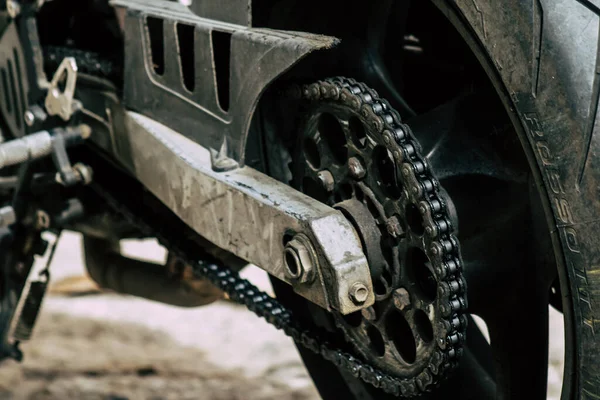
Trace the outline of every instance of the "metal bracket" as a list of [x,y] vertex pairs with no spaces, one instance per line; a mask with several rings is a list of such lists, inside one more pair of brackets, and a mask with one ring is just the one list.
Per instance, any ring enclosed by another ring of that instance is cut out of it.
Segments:
[[[121,27],[125,38],[125,54],[123,98],[124,105],[156,120],[207,148],[219,149],[225,136],[228,141],[228,157],[243,165],[247,136],[254,111],[263,93],[276,79],[309,54],[334,47],[339,42],[336,38],[308,33],[256,28],[199,17],[181,3],[156,0],[110,0],[122,19]],[[209,17],[221,16],[226,20],[244,23],[244,7],[233,14],[234,5],[227,2],[194,1],[196,11],[209,11]],[[182,66],[191,60],[192,66],[186,75]],[[186,39],[190,49],[183,51],[180,47]],[[219,64],[218,53],[223,53],[224,64]],[[181,27],[187,27],[188,36],[183,34]],[[194,81],[193,85],[185,85],[186,81]],[[235,6],[243,2],[235,0]]]
[[[59,115],[63,120],[68,121],[74,112],[79,109],[81,105],[78,101],[74,100],[74,95],[77,77],[77,65],[74,57],[67,57],[62,62],[52,78],[45,101],[45,106],[49,115]],[[61,92],[59,86],[63,78],[66,80],[64,88]]]
[[66,151],[67,143],[70,140],[82,140],[89,136],[89,130],[84,132],[81,138],[64,135],[54,135],[52,142],[52,159],[58,171],[56,175],[56,181],[65,186],[72,186],[78,183],[89,184],[92,180],[92,171],[90,167],[82,163],[78,163],[72,166]]
[[[117,155],[140,182],[196,232],[216,245],[258,266],[279,279],[291,284],[296,292],[325,309],[334,309],[344,314],[355,312],[374,303],[374,295],[370,272],[359,238],[352,225],[341,212],[319,202],[249,167],[241,167],[225,172],[214,171],[209,150],[155,121],[137,113],[127,112],[125,121],[130,153]],[[297,266],[306,269],[301,274],[291,270]]]
[[218,151],[210,149],[211,158],[211,162],[213,170],[217,172],[224,172],[232,170],[239,166],[238,162],[232,159],[227,156],[228,152],[227,139],[225,138],[221,147]]

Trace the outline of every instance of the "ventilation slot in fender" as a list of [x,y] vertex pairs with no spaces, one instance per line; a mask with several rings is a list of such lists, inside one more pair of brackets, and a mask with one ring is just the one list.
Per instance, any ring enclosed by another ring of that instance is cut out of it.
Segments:
[[2,90],[4,94],[4,101],[6,109],[9,114],[12,114],[12,101],[10,97],[10,95],[7,76],[5,67],[1,69],[2,81]]
[[19,54],[16,48],[13,48],[13,57],[15,62],[16,74],[18,77],[19,93],[21,109],[24,115],[27,106],[27,102],[23,85],[23,81],[21,72],[21,64]]
[[20,110],[19,103],[16,86],[15,87],[16,82],[14,68],[12,61],[8,59],[8,68],[9,82],[11,90],[11,94],[13,101],[13,105],[15,112],[15,121],[17,128],[21,129],[21,119],[23,115]]
[[151,59],[154,71],[159,75],[163,75],[164,71],[164,49],[163,20],[155,17],[147,17],[146,21],[151,52]]
[[211,34],[212,38],[212,44],[215,70],[217,87],[218,102],[222,110],[228,111],[229,107],[230,69],[231,33],[215,31],[213,30]]
[[179,50],[180,63],[184,87],[189,91],[193,93],[195,86],[195,66],[194,41],[195,27],[190,25],[182,24],[177,24],[177,38]]

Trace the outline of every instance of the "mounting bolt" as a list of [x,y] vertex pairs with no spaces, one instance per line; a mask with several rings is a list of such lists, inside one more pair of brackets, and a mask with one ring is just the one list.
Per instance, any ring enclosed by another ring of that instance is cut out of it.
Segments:
[[333,191],[335,183],[334,178],[330,171],[326,170],[323,170],[318,172],[318,179],[323,188],[328,192],[329,192]]
[[317,258],[316,253],[308,237],[303,234],[296,234],[285,246],[283,255],[284,257],[285,275],[292,281],[302,283],[309,283],[314,279],[317,262]]
[[365,302],[368,298],[369,292],[368,288],[362,282],[358,282],[351,286],[349,291],[349,295],[352,301],[356,304],[361,304]]
[[36,215],[36,220],[35,225],[36,229],[40,230],[44,230],[49,228],[51,223],[49,214],[43,210],[39,209],[41,210],[37,210]]
[[393,216],[387,220],[386,225],[387,232],[395,239],[401,236],[403,232],[402,228],[396,216]]
[[82,183],[85,185],[91,184],[93,176],[93,172],[92,168],[87,165],[81,163],[77,163],[73,166],[73,170],[79,175],[80,181]]
[[34,125],[37,122],[41,122],[46,121],[47,115],[42,108],[36,105],[34,105],[24,113],[24,120],[26,125],[30,127]]
[[373,321],[377,318],[375,310],[372,306],[360,310],[363,317],[369,321]]
[[350,174],[353,178],[357,179],[361,179],[365,176],[366,172],[360,160],[356,157],[351,157],[348,161],[348,166]]
[[411,306],[410,296],[408,292],[405,288],[399,288],[394,291],[393,296],[393,301],[396,308],[400,310],[403,310]]
[[227,140],[224,140],[219,150],[211,149],[210,150],[212,169],[217,172],[225,172],[230,171],[239,167],[238,162],[228,157],[228,145]]
[[6,3],[6,9],[9,16],[13,19],[14,19],[20,14],[21,8],[20,4],[15,0],[7,0]]
[[35,117],[33,113],[29,110],[26,110],[24,114],[24,121],[26,125],[30,127],[31,126],[33,125],[35,121]]

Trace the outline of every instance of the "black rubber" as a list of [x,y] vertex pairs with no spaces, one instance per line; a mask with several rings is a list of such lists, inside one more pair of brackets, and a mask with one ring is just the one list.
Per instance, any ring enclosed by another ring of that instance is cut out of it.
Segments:
[[[527,156],[542,202],[557,261],[565,323],[565,372],[563,386],[563,399],[600,399],[600,332],[600,276],[600,131],[600,122],[596,124],[600,90],[600,47],[599,32],[600,8],[589,0],[541,0],[500,2],[496,0],[432,0],[461,34],[488,74],[513,122]],[[386,398],[379,393],[340,373],[322,361],[300,350],[307,367],[324,398]],[[529,388],[521,382],[505,382],[508,388],[503,395],[496,394],[491,372],[489,385],[482,384],[476,391],[470,391],[450,380],[439,391],[428,398],[528,398]],[[274,285],[279,296],[283,296],[282,302],[293,305],[295,299],[287,298],[289,289]],[[476,361],[468,363],[467,369],[477,365]],[[296,307],[296,315],[302,307]]]
[[600,335],[595,332],[600,329],[600,162],[598,151],[600,127],[596,122],[600,89],[600,44],[598,26],[600,9],[590,1],[582,0],[499,2],[491,0],[455,1],[435,0],[436,5],[441,9],[466,40],[487,71],[511,116],[527,154],[542,196],[559,266],[559,275],[565,313],[566,341],[565,377],[563,385],[563,398],[600,398]]

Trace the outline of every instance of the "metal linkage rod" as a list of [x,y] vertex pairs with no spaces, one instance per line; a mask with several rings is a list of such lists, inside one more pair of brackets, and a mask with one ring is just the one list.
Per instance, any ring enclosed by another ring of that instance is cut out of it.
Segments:
[[10,166],[42,158],[51,154],[53,150],[53,142],[58,138],[62,139],[67,147],[73,145],[80,143],[91,135],[91,130],[89,126],[83,124],[76,127],[56,128],[46,131],[41,131],[16,139],[0,144],[0,169]]

